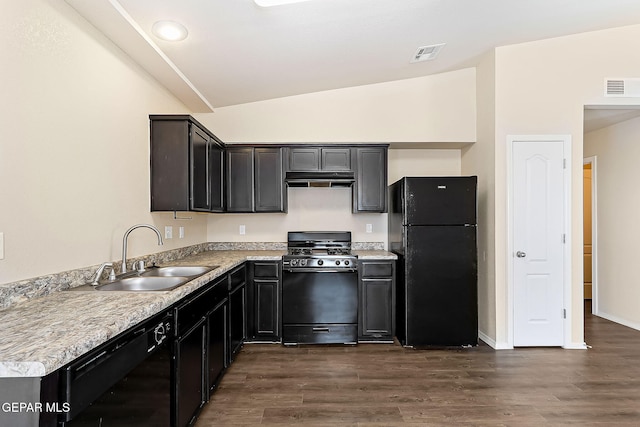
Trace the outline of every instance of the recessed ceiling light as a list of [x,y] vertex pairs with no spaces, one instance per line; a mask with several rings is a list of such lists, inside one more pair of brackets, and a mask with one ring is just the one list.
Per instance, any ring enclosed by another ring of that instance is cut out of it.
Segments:
[[283,5],[288,4],[297,3],[306,1],[310,1],[308,0],[254,0],[254,2],[258,5],[262,7],[267,7]]
[[181,24],[177,22],[171,21],[158,21],[153,24],[152,28],[152,32],[159,38],[166,41],[179,41],[183,40],[187,37],[188,33],[187,29]]

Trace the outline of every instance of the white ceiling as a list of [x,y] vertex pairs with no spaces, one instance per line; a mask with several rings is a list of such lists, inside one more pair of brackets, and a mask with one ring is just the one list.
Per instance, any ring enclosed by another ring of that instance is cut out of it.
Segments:
[[[423,76],[474,66],[479,57],[494,47],[582,32],[640,23],[640,0],[317,0],[268,8],[259,7],[251,0],[65,0],[74,8],[163,84],[195,112],[206,112],[218,107],[320,91]],[[151,35],[151,27],[156,20],[177,20],[189,29],[189,37],[181,42],[164,42]],[[435,60],[415,63],[409,62],[419,46],[447,43]]]

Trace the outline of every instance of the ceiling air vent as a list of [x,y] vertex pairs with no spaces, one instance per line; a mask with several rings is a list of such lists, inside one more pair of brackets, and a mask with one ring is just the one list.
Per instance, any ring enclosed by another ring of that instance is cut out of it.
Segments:
[[419,47],[410,62],[418,62],[430,60],[434,59],[445,45],[444,43],[440,44]]
[[605,79],[605,96],[624,97],[640,97],[640,78],[626,78],[622,79]]

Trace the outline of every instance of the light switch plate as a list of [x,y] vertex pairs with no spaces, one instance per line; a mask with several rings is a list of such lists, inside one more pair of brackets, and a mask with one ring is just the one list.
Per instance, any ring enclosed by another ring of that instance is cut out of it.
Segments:
[[180,226],[179,229],[179,238],[181,239],[185,237],[185,230],[183,226]]
[[366,233],[372,233],[373,229],[372,224],[366,224]]
[[172,237],[173,227],[171,226],[165,226],[165,239],[171,239]]
[[239,228],[239,234],[241,235],[245,235],[246,233],[246,229],[245,225],[240,225]]
[[4,259],[4,233],[2,232],[0,232],[0,259]]

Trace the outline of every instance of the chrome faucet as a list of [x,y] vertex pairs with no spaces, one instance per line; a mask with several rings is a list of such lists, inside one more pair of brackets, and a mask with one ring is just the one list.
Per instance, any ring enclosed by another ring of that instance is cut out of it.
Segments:
[[128,237],[130,233],[134,230],[138,228],[148,228],[152,230],[157,234],[158,240],[158,245],[163,245],[163,240],[160,232],[155,226],[147,224],[137,224],[128,229],[125,233],[123,239],[122,256],[122,260],[121,273],[126,273],[127,271],[126,261],[127,251]]
[[105,269],[105,268],[109,268],[110,270],[109,276],[109,280],[112,281],[116,279],[115,272],[113,266],[113,264],[109,262],[105,262],[98,268],[91,283],[93,286],[97,286],[99,284],[99,280],[100,280]]

